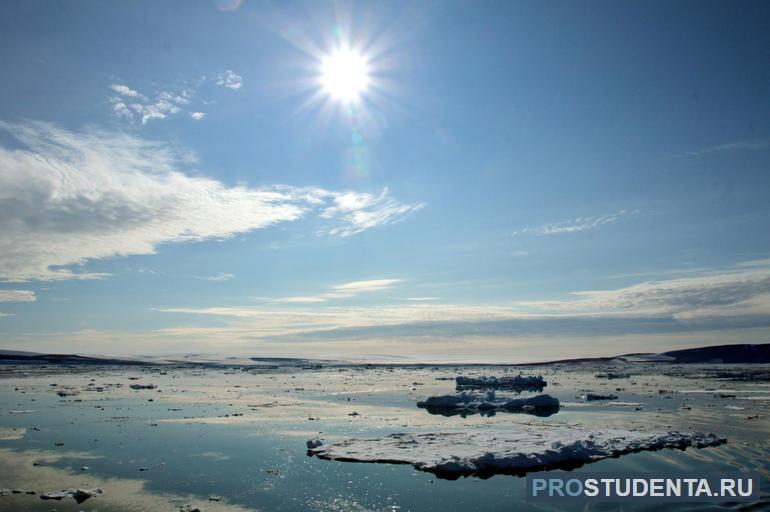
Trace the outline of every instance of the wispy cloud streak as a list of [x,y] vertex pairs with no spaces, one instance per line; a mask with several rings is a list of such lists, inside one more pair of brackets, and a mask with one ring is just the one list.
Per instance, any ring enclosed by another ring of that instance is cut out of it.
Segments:
[[36,301],[36,296],[34,292],[30,290],[0,290],[0,302],[32,302]]
[[530,227],[515,231],[512,235],[522,235],[529,234],[542,236],[574,233],[591,230],[595,229],[604,225],[615,223],[625,216],[634,213],[626,210],[621,210],[612,214],[592,217],[582,217],[556,223],[545,224],[540,226]]
[[739,151],[751,151],[762,150],[770,148],[770,140],[758,140],[753,141],[742,141],[716,145],[699,150],[685,152],[675,156],[681,158],[686,157],[696,157],[716,153]]
[[312,296],[294,296],[277,299],[272,302],[279,303],[298,304],[307,303],[320,303],[335,299],[351,298],[364,293],[372,293],[388,289],[398,283],[402,282],[402,279],[375,279],[369,280],[355,281],[332,286],[332,291]]

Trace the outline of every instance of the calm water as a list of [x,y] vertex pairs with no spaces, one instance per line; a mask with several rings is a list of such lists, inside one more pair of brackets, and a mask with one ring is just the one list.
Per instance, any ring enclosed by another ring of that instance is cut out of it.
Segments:
[[[329,440],[349,436],[378,436],[396,432],[489,428],[530,429],[541,423],[563,423],[600,428],[613,427],[652,430],[704,430],[729,437],[727,446],[698,450],[639,453],[584,466],[575,471],[760,470],[763,474],[764,500],[768,500],[770,453],[768,411],[770,388],[767,383],[733,382],[689,378],[697,367],[687,368],[681,375],[665,376],[647,369],[629,379],[603,380],[594,378],[595,368],[556,367],[543,372],[549,383],[546,391],[564,402],[561,412],[549,417],[502,413],[489,417],[432,415],[415,407],[415,401],[430,395],[454,392],[453,382],[435,379],[460,374],[502,374],[501,369],[360,369],[308,371],[265,370],[255,373],[241,371],[169,369],[164,376],[157,370],[112,368],[51,373],[50,369],[8,367],[0,384],[0,488],[21,488],[44,492],[76,486],[102,488],[105,493],[78,505],[72,500],[53,502],[26,495],[0,496],[0,510],[175,510],[188,502],[209,511],[224,510],[302,511],[549,510],[524,502],[524,478],[499,475],[485,480],[471,477],[450,481],[400,465],[342,463],[306,457],[305,440],[316,435]],[[618,394],[617,404],[587,404],[575,397],[585,390]],[[157,384],[157,390],[131,390],[130,384]],[[60,398],[55,391],[69,387],[80,394]],[[586,507],[590,510],[617,510],[617,505],[602,504]],[[223,496],[222,502],[209,502],[209,496]],[[623,510],[645,509],[625,504]]]

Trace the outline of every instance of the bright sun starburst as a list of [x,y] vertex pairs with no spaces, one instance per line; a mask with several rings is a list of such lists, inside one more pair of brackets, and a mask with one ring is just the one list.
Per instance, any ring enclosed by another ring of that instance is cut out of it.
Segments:
[[367,60],[363,55],[349,48],[340,48],[322,59],[321,68],[321,82],[324,89],[333,99],[347,103],[357,102],[361,94],[365,92],[370,80]]

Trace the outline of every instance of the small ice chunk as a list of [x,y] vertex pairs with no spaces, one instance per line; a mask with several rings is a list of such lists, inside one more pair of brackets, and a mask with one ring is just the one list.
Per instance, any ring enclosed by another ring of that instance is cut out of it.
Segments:
[[61,500],[71,495],[66,491],[58,491],[56,492],[50,492],[41,494],[40,498],[43,500]]
[[152,389],[156,389],[157,387],[156,385],[152,384],[132,384],[131,383],[130,388],[135,390]]
[[318,438],[314,438],[307,441],[306,445],[309,451],[310,450],[316,448],[323,445],[324,443],[323,439]]
[[618,395],[608,394],[587,393],[581,396],[582,400],[590,401],[613,400],[618,400]]

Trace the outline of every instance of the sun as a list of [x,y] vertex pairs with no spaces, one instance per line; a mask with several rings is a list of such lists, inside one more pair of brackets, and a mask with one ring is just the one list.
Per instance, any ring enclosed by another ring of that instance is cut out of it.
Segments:
[[367,59],[361,54],[350,48],[340,48],[322,59],[321,66],[321,84],[328,95],[334,99],[346,103],[354,103],[360,98],[361,94],[366,92],[370,79]]

